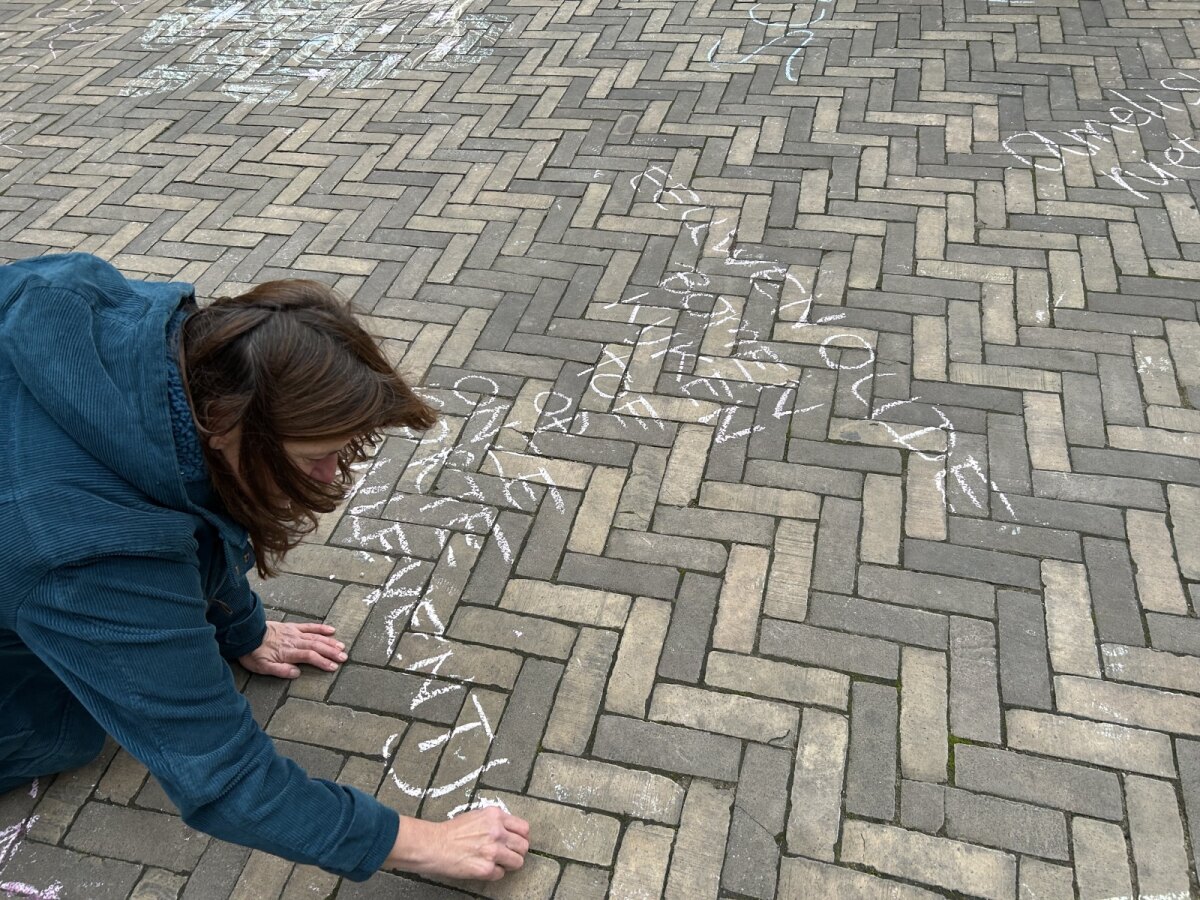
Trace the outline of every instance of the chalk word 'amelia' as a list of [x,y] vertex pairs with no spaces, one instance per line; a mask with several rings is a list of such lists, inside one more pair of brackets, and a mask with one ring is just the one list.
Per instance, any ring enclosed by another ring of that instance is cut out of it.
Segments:
[[[1105,144],[1113,144],[1113,132],[1133,133],[1156,121],[1166,123],[1169,112],[1187,113],[1187,106],[1200,106],[1200,78],[1188,73],[1179,72],[1158,82],[1164,90],[1184,95],[1170,103],[1143,91],[1137,100],[1124,92],[1110,91],[1124,103],[1109,107],[1106,119],[1087,119],[1077,127],[1061,131],[1045,132],[1030,130],[1011,135],[1002,142],[1003,149],[1025,166],[1051,172],[1062,172],[1066,165],[1066,154],[1095,157],[1101,153]],[[1126,167],[1115,165],[1098,173],[1141,199],[1149,199],[1137,186],[1166,187],[1169,183],[1189,178],[1188,171],[1200,171],[1200,145],[1196,137],[1186,138],[1168,131],[1172,142],[1163,150],[1157,162],[1149,157],[1129,163]],[[1128,166],[1145,166],[1141,174]]]

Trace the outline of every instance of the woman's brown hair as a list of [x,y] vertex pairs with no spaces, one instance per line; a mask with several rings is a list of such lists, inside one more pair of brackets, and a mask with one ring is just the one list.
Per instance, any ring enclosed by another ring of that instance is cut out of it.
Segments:
[[[190,315],[184,322],[180,344],[181,369],[214,488],[231,516],[249,531],[261,577],[277,574],[280,559],[316,526],[317,514],[331,512],[351,487],[351,465],[367,459],[369,448],[380,440],[386,427],[429,428],[437,418],[434,409],[416,396],[387,360],[372,337],[358,324],[349,308],[330,288],[318,282],[298,279],[267,282],[239,296],[219,299]],[[312,478],[290,460],[283,442],[338,440],[348,441],[338,460],[339,478],[329,485]],[[241,426],[236,474],[209,439],[227,434]]]

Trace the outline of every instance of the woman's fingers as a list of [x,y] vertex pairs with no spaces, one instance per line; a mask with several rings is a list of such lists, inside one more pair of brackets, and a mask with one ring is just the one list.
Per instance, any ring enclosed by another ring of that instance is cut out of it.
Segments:
[[505,813],[502,823],[508,831],[527,839],[529,834],[529,823],[525,820],[511,814]]
[[294,624],[294,628],[298,631],[308,633],[326,635],[333,635],[335,632],[335,627],[320,623],[289,623]]
[[320,647],[309,646],[307,647],[291,647],[284,649],[280,656],[281,660],[286,663],[306,664],[332,672],[338,668],[337,653],[331,652],[323,652]]

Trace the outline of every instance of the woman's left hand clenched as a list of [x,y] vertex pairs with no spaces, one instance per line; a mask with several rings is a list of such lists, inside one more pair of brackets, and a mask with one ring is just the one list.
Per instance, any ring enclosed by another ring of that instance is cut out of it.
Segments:
[[268,621],[266,634],[260,648],[238,659],[242,666],[253,673],[293,679],[301,674],[298,664],[308,664],[325,671],[334,671],[346,658],[343,644],[332,637],[336,629],[327,625],[311,623],[288,623]]

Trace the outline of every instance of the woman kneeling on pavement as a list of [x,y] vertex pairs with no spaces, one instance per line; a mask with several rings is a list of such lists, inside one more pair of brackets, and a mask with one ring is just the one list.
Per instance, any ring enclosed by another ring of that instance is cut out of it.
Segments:
[[245,575],[253,565],[263,577],[347,494],[350,471],[387,427],[429,428],[436,415],[401,379],[343,302],[320,283],[297,280],[267,282],[240,296],[197,307],[190,285],[132,282],[94,256],[69,253],[0,267],[0,607],[0,792],[92,761],[108,734],[151,771],[190,826],[214,836],[361,881],[383,866],[438,877],[494,880],[521,866],[528,847],[528,823],[495,808],[480,809],[438,824],[401,816],[353,787],[311,777],[277,752],[234,685],[232,660],[254,673],[294,679],[301,663],[332,671],[347,656],[328,625],[269,622]]

